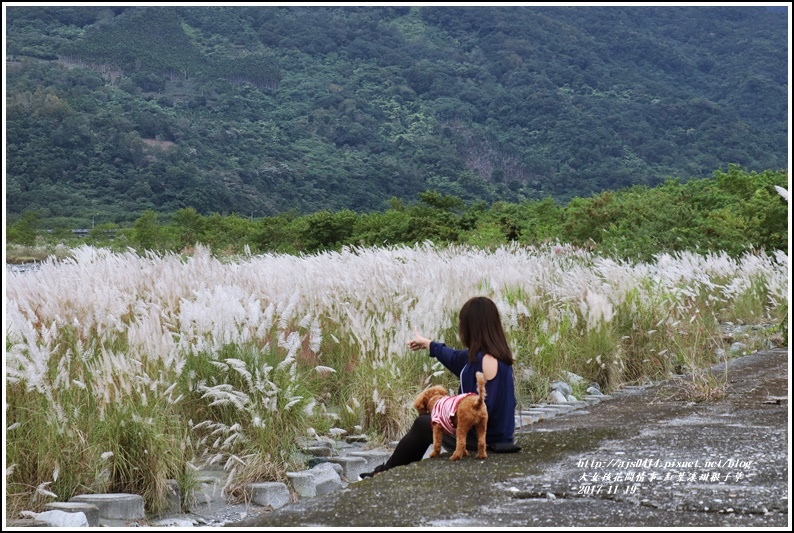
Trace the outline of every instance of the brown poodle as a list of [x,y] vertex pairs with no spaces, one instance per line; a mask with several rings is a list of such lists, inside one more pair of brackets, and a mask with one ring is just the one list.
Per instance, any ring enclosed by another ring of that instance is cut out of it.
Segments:
[[456,461],[469,454],[466,448],[467,434],[472,427],[476,428],[478,444],[477,459],[483,459],[487,457],[485,440],[488,415],[485,403],[485,379],[482,371],[476,374],[479,394],[471,393],[454,396],[449,396],[445,387],[439,385],[428,388],[421,392],[414,402],[414,406],[420,414],[431,414],[432,418],[433,438],[433,452],[428,456],[432,458],[440,455],[443,432],[456,436],[456,450],[449,460]]

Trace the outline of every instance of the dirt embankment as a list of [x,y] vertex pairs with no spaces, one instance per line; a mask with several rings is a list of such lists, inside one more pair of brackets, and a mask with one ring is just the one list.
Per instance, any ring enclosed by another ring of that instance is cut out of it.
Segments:
[[470,456],[459,462],[442,459],[426,460],[395,469],[326,496],[308,499],[230,526],[286,527],[421,527],[712,526],[791,526],[788,511],[789,481],[788,396],[789,370],[788,348],[760,352],[730,361],[727,372],[719,365],[713,369],[718,380],[727,377],[726,395],[715,401],[696,403],[685,399],[682,379],[642,390],[623,392],[612,400],[535,424],[517,433],[516,440],[523,448],[519,454],[491,454],[484,462]]

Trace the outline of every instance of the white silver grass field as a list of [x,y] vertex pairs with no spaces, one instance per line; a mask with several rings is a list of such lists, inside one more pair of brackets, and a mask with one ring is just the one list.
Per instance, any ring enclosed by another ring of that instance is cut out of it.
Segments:
[[[199,461],[222,462],[241,481],[284,477],[299,437],[356,427],[383,438],[397,438],[411,419],[411,398],[431,381],[453,385],[428,356],[406,349],[414,327],[424,335],[457,347],[457,311],[470,296],[485,295],[496,300],[515,354],[521,394],[540,394],[541,386],[567,369],[609,387],[631,379],[666,377],[678,364],[715,363],[719,321],[731,320],[761,324],[780,323],[788,317],[788,256],[748,254],[737,260],[721,254],[662,254],[652,263],[632,264],[599,257],[563,244],[534,248],[507,245],[490,251],[459,246],[438,248],[428,244],[414,247],[351,249],[308,256],[250,255],[223,261],[199,246],[191,256],[122,253],[82,246],[68,260],[43,262],[39,271],[7,274],[6,352],[7,428],[9,494],[40,504],[48,497],[27,488],[51,481],[48,492],[70,497],[72,492],[130,486],[136,468],[159,468],[146,483],[160,487],[147,496],[147,506],[158,507],[165,479],[176,477],[186,483]],[[149,436],[138,443],[131,437],[132,426]],[[160,463],[151,463],[152,448],[160,449]],[[62,444],[79,438],[81,446]]]

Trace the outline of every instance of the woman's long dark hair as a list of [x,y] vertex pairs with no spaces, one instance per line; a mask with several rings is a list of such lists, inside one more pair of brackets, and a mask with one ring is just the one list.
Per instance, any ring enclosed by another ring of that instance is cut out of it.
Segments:
[[464,304],[459,313],[459,332],[461,341],[469,350],[469,362],[476,361],[478,353],[489,354],[506,364],[513,365],[512,353],[508,345],[498,310],[494,302],[486,297],[473,297]]

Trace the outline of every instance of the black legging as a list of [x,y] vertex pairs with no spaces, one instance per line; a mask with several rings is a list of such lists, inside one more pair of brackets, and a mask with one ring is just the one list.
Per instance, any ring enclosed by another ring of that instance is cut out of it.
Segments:
[[[384,469],[389,469],[421,460],[429,447],[433,444],[433,434],[431,422],[431,415],[425,414],[417,417],[409,431],[398,443],[392,455],[384,465]],[[467,436],[467,449],[476,451],[477,447],[476,433],[472,429]],[[455,450],[455,437],[445,434],[442,441],[445,448]]]

